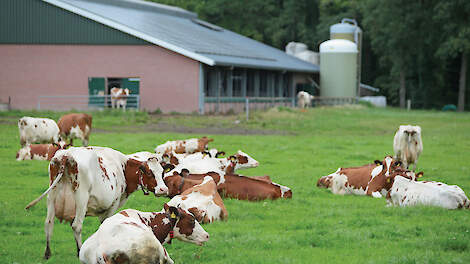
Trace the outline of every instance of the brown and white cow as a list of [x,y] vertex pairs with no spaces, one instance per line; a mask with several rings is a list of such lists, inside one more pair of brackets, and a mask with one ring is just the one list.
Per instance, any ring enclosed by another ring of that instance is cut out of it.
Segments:
[[205,137],[199,138],[193,138],[185,140],[168,141],[163,144],[159,145],[155,148],[155,152],[160,154],[173,152],[180,154],[187,153],[192,154],[190,153],[201,152],[207,150],[208,143],[213,141],[213,138],[209,138]]
[[414,164],[414,169],[416,169],[416,165],[419,157],[423,150],[423,145],[421,135],[421,126],[401,125],[397,131],[394,137],[394,142],[393,146],[395,154],[395,158],[403,163],[404,168],[408,168],[410,164]]
[[46,144],[34,144],[28,145],[22,148],[17,152],[16,157],[17,161],[26,160],[51,160],[55,153],[59,150],[68,148],[71,144],[68,144],[64,141],[59,141],[58,143]]
[[376,159],[375,164],[368,164],[360,167],[344,168],[340,168],[334,173],[320,178],[317,183],[317,187],[323,187],[331,189],[332,193],[342,195],[346,194],[365,195],[372,196],[378,198],[385,196],[387,191],[384,187],[386,177],[390,176],[395,170],[400,169],[401,162],[396,161],[390,156],[386,156],[382,162],[377,160]]
[[82,226],[85,216],[98,216],[101,222],[113,215],[116,210],[126,202],[130,194],[139,189],[146,193],[151,192],[158,196],[158,189],[156,178],[149,166],[149,162],[142,162],[127,157],[118,151],[109,148],[99,147],[73,147],[66,150],[59,150],[52,159],[49,166],[50,186],[42,195],[26,206],[26,210],[37,203],[48,193],[47,214],[45,222],[46,243],[45,258],[49,258],[51,254],[49,245],[54,223],[54,217],[71,223],[77,246],[77,253],[80,249],[82,244],[81,235]]
[[84,113],[73,113],[67,114],[62,116],[57,123],[60,130],[60,135],[64,140],[69,138],[70,143],[73,144],[73,139],[77,138],[81,139],[83,146],[88,146],[89,140],[89,136],[91,132],[92,124],[92,116]]
[[59,140],[59,128],[55,121],[51,119],[45,118],[37,118],[25,116],[18,120],[18,125],[20,137],[20,143],[22,147],[34,143],[57,143]]
[[206,175],[202,182],[185,190],[181,194],[174,197],[168,202],[168,205],[178,207],[187,210],[193,214],[200,223],[208,223],[220,220],[226,220],[228,216],[228,213],[220,196],[217,190],[217,186],[212,177]]
[[311,101],[315,98],[314,96],[309,94],[310,93],[303,91],[299,91],[297,95],[297,99],[298,107],[302,109],[307,108],[311,105]]
[[170,243],[173,237],[182,241],[193,243],[200,245],[209,240],[209,234],[205,231],[192,214],[180,208],[167,206],[169,205],[164,204],[164,209],[159,212],[143,212],[132,209],[126,209],[105,220],[100,226],[98,230],[85,241],[80,252],[80,261],[87,264],[102,263],[121,263],[119,260],[129,263],[159,263],[154,260],[164,258],[168,256],[161,246],[166,243]]
[[112,108],[123,108],[123,110],[126,110],[127,98],[130,93],[129,89],[125,88],[125,89],[114,87],[110,90],[111,98]]

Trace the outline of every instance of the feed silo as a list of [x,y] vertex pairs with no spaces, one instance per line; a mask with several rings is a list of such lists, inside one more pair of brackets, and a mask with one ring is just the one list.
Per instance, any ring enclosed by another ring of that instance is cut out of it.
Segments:
[[361,78],[361,66],[362,44],[362,30],[358,25],[355,19],[343,18],[340,23],[335,24],[330,27],[330,39],[344,39],[352,41],[356,43],[358,52],[357,55],[358,56],[357,61],[357,85],[356,87],[357,91],[357,95],[360,96],[359,91],[360,84]]
[[357,55],[358,53],[357,46],[353,41],[342,39],[334,39],[323,42],[320,46],[320,95],[323,97],[357,97]]

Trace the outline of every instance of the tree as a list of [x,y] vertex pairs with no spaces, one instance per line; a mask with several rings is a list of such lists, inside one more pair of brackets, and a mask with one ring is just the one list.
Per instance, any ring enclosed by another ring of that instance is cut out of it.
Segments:
[[438,56],[453,58],[459,56],[460,60],[459,87],[458,92],[458,111],[464,111],[465,102],[466,78],[467,73],[468,57],[470,53],[470,21],[469,17],[470,11],[470,1],[460,0],[453,0],[449,1],[444,1],[440,2],[435,6],[434,10],[436,14],[434,18],[442,24],[442,42],[437,51]]

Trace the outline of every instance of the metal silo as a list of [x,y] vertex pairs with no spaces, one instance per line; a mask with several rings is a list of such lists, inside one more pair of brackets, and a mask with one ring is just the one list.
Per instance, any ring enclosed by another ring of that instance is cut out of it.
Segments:
[[320,93],[322,97],[357,97],[357,53],[358,55],[357,45],[353,42],[349,40],[339,39],[334,39],[323,42],[320,46]]

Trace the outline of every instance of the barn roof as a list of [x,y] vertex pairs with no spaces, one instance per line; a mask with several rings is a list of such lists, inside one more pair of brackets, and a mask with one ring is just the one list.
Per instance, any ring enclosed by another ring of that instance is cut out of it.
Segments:
[[319,72],[318,66],[305,62],[287,54],[283,51],[198,19],[196,14],[180,8],[171,6],[137,0],[43,0],[46,2],[97,22],[157,45],[211,66],[228,66],[306,72]]

